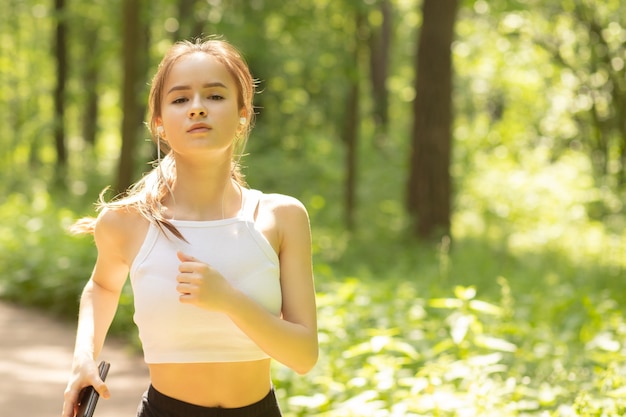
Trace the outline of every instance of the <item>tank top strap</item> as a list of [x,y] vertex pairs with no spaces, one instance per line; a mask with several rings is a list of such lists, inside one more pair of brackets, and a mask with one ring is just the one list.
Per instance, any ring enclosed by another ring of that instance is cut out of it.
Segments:
[[242,213],[242,215],[245,220],[254,222],[254,216],[262,195],[262,191],[251,189],[245,190],[244,199],[244,203]]

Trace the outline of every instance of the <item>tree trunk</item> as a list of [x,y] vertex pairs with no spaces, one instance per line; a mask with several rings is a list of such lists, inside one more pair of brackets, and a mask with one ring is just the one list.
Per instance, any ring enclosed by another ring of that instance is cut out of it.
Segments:
[[349,90],[346,107],[347,109],[347,115],[345,121],[344,136],[344,140],[346,147],[346,163],[345,202],[345,222],[347,230],[354,231],[355,223],[356,199],[357,155],[359,127],[359,106],[360,90],[358,80],[352,80]]
[[346,170],[345,191],[345,222],[347,230],[352,231],[355,227],[357,169],[358,161],[357,156],[359,128],[360,123],[359,108],[360,97],[359,74],[359,55],[360,46],[359,31],[363,21],[363,16],[358,7],[355,10],[355,33],[354,33],[352,57],[353,65],[348,69],[349,73],[348,77],[349,83],[348,95],[346,101],[346,111],[343,138],[346,148],[346,159],[345,164]]
[[83,131],[82,135],[85,142],[91,146],[95,146],[96,141],[99,106],[99,96],[97,90],[97,86],[99,75],[97,67],[94,65],[93,67],[88,69],[84,79],[85,86],[88,86],[86,90],[87,98],[86,96],[85,112],[83,115]]
[[83,140],[92,147],[95,146],[98,120],[99,102],[98,86],[100,62],[97,52],[98,46],[98,29],[94,27],[84,28],[87,38],[92,40],[89,46],[90,53],[86,55],[86,60],[82,83],[85,94],[85,102],[82,126],[82,132]]
[[374,119],[378,132],[383,134],[386,133],[388,122],[388,94],[386,86],[388,75],[389,59],[391,40],[392,27],[391,16],[391,5],[389,0],[380,0],[379,5],[379,9],[382,16],[382,21],[379,27],[372,28],[370,39],[370,73],[374,102]]
[[452,69],[451,48],[458,5],[457,0],[423,0],[423,23],[419,39],[415,65],[416,71],[416,97],[413,103],[414,121],[412,132],[412,150],[410,158],[410,172],[408,182],[407,210],[414,223],[414,235],[425,240],[439,239],[450,232],[451,202],[451,186],[450,169],[452,139],[451,135],[452,115]]
[[172,40],[177,41],[183,39],[189,39],[192,35],[192,29],[195,25],[196,19],[194,11],[194,6],[197,0],[179,0],[177,5],[178,7],[178,13],[177,11],[179,25],[177,31],[172,33]]
[[65,141],[65,125],[64,121],[65,113],[65,92],[67,76],[67,47],[66,43],[67,33],[66,13],[65,0],[55,0],[56,28],[56,35],[54,51],[57,71],[56,86],[54,92],[54,130],[55,146],[57,158],[57,168],[56,172],[60,181],[64,179],[67,163],[67,151]]
[[123,192],[134,182],[134,164],[136,147],[140,133],[144,129],[143,122],[146,101],[144,88],[147,66],[148,42],[144,0],[125,0],[123,8],[123,60],[124,76],[122,98],[123,111],[122,130],[122,143],[118,169],[116,192]]

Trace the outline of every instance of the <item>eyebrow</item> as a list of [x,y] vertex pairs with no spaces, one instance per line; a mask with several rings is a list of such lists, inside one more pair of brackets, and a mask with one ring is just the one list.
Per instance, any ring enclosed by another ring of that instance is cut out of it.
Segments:
[[[217,87],[226,89],[227,87],[223,83],[219,82],[214,82],[210,83],[206,83],[202,85],[202,88],[212,88]],[[187,85],[178,85],[180,86],[175,86],[168,90],[167,94],[169,94],[174,91],[188,90],[192,88],[191,87]]]

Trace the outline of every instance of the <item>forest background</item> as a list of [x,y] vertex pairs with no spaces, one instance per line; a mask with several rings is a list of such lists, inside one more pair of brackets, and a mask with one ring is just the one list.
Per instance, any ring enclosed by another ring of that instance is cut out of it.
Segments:
[[[149,80],[162,54],[174,40],[219,33],[240,48],[260,82],[257,124],[249,141],[246,174],[251,187],[297,196],[310,210],[319,311],[321,358],[314,372],[302,378],[276,364],[275,382],[286,416],[617,416],[626,413],[625,229],[626,175],[626,6],[620,0],[316,0],[281,2],[268,0],[54,0],[5,0],[0,18],[0,238],[0,296],[74,320],[79,295],[96,257],[91,238],[70,236],[65,229],[78,217],[95,214],[93,203],[105,185],[121,191],[150,168],[155,153],[144,123]],[[132,293],[126,289],[111,332],[137,344],[132,324]]]

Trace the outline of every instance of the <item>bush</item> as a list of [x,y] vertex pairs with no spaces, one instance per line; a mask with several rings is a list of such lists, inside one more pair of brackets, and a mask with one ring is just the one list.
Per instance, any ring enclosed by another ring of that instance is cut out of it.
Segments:
[[[625,238],[605,231],[595,223],[582,223],[565,226],[563,236],[576,236],[576,250],[572,250],[573,242],[554,239],[539,245],[503,246],[501,239],[482,239],[469,233],[451,244],[445,240],[438,248],[428,248],[387,233],[350,234],[314,225],[314,261],[318,295],[319,330],[321,354],[317,367],[304,378],[276,363],[274,374],[279,398],[288,417],[316,415],[328,417],[439,416],[618,416],[626,413],[626,359],[624,306],[623,259],[615,254],[624,248]],[[0,217],[11,221],[0,226],[0,296],[75,320],[80,292],[90,275],[96,252],[91,238],[70,236],[65,230],[79,215],[53,199],[43,190],[28,195],[11,193],[0,207]],[[111,332],[136,344],[136,332],[132,323],[132,295],[126,286]]]
[[[5,254],[0,259],[0,297],[29,306],[41,308],[65,319],[75,320],[77,314],[80,295],[91,274],[96,255],[92,237],[73,236],[66,230],[79,216],[68,208],[59,207],[45,190],[33,190],[31,194],[11,193],[0,207],[0,218],[11,220],[0,226],[0,253]],[[129,331],[132,325],[131,314],[132,299],[127,288],[120,301],[120,310],[111,330],[115,333]]]

